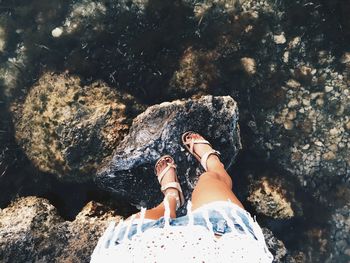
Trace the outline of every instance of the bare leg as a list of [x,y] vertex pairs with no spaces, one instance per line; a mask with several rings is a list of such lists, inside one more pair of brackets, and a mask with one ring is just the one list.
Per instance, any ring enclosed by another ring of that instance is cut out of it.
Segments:
[[[216,155],[210,155],[207,162],[208,171],[202,174],[199,179],[197,184],[192,194],[192,210],[196,209],[205,204],[215,201],[225,201],[230,200],[234,203],[243,208],[244,208],[242,204],[235,195],[232,191],[232,179],[224,168],[224,166]],[[210,145],[200,144],[194,144],[194,150],[199,156],[203,156],[204,153],[211,149]],[[198,139],[202,139],[204,138],[198,135],[192,134],[191,137]]]
[[[162,217],[164,216],[165,209],[164,202],[164,201],[157,206],[151,209],[146,210],[145,217],[146,219],[150,219],[157,220]],[[170,212],[170,217],[172,218],[176,218],[176,201],[174,197],[170,196],[171,197],[168,197]],[[137,213],[135,218],[140,218],[140,213],[141,212]],[[128,220],[131,218],[129,217],[127,220]]]
[[[170,213],[170,217],[172,218],[176,218],[176,196],[178,196],[178,192],[176,189],[172,188],[168,188],[164,193],[165,194],[169,204]],[[145,217],[147,219],[151,219],[156,220],[164,216],[165,208],[164,201],[157,206],[151,209],[146,210]],[[172,167],[166,174],[163,179],[161,183],[164,185],[170,182],[174,182],[175,180],[176,174],[176,170]],[[157,174],[160,174],[167,166],[168,159],[165,160],[160,162],[156,168]],[[137,213],[135,218],[139,218],[141,213]],[[129,217],[127,220],[131,219]]]

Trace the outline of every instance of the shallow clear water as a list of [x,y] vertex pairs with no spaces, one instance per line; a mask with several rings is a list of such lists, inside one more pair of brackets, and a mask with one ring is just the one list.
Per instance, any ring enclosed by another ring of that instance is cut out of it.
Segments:
[[[132,2],[114,1],[4,1],[0,1],[0,36],[6,41],[0,55],[1,68],[12,68],[5,74],[2,70],[0,97],[0,141],[1,145],[0,160],[0,208],[4,208],[17,196],[35,195],[48,198],[66,220],[72,220],[87,201],[94,200],[112,204],[125,216],[136,210],[125,201],[98,189],[92,181],[81,183],[63,182],[50,174],[43,173],[33,165],[16,141],[10,107],[14,101],[22,102],[33,83],[37,81],[42,72],[51,71],[78,74],[84,83],[102,80],[115,89],[130,92],[145,106],[165,101],[204,93],[233,96],[240,103],[242,136],[247,145],[253,144],[246,120],[248,115],[255,115],[249,106],[256,101],[265,109],[273,108],[279,99],[271,98],[272,91],[263,92],[264,97],[250,100],[250,97],[261,92],[247,88],[252,82],[233,61],[243,56],[259,57],[261,53],[256,47],[266,32],[259,24],[268,24],[268,28],[276,34],[283,30],[288,35],[295,36],[303,33],[306,39],[312,39],[314,45],[307,46],[303,52],[307,54],[320,50],[331,50],[335,57],[340,57],[345,49],[349,51],[349,33],[344,21],[340,3],[294,1],[283,4],[278,1],[269,1],[275,8],[272,13],[277,16],[282,8],[286,13],[281,20],[271,18],[272,14],[261,12],[255,37],[238,34],[247,25],[238,25],[237,21],[219,8],[212,7],[202,19],[195,18],[191,1],[149,1],[145,8],[133,6]],[[328,242],[326,252],[318,253],[319,246],[317,234],[309,236],[313,229],[323,229],[322,238],[327,237],[332,206],[327,207],[319,202],[295,180],[297,201],[302,204],[303,215],[290,220],[275,220],[262,216],[257,217],[262,224],[270,228],[277,237],[282,240],[290,251],[302,251],[307,255],[306,262],[319,262],[333,244]],[[275,162],[252,152],[250,147],[245,148],[230,171],[234,180],[234,189],[243,201],[248,196],[248,174],[259,179],[264,173],[272,177],[282,175],[290,178]],[[174,74],[179,68],[184,55],[192,49],[199,50],[199,73],[191,72],[204,83],[205,90],[173,90],[168,88],[172,83]],[[101,3],[106,7],[101,11],[95,6],[91,15],[78,12],[79,3]],[[52,37],[52,30],[60,27],[69,32],[68,20],[78,25],[75,33],[65,33],[59,38]],[[283,52],[276,47],[274,53],[259,60],[262,69],[273,60]],[[201,75],[202,70],[211,73],[213,63],[220,73],[213,79]],[[13,74],[18,78],[16,85],[9,84],[6,74]],[[281,73],[275,75],[271,82],[283,82],[286,76]],[[255,212],[248,202],[242,201],[249,210]],[[226,41],[233,41],[229,48],[222,43]],[[342,70],[345,66],[337,63],[334,67]],[[316,57],[301,59],[317,61]],[[317,19],[310,14],[318,13]]]

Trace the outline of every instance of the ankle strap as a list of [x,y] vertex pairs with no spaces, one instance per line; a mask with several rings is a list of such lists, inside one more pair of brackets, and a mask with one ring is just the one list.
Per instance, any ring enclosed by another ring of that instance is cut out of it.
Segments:
[[207,161],[210,155],[215,155],[219,157],[220,156],[220,152],[219,152],[215,150],[211,150],[207,152],[201,157],[201,162],[200,160],[202,167],[203,165],[204,170],[206,171],[208,170],[207,165]]
[[169,193],[165,195],[164,199],[170,200],[168,198],[168,197],[172,197],[175,198],[176,202],[176,211],[179,207],[180,209],[181,203],[181,201],[179,195],[175,193]]

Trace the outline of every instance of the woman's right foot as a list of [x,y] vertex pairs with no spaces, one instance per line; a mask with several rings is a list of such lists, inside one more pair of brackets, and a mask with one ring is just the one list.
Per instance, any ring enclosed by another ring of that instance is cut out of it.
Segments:
[[[197,133],[193,132],[186,132],[183,137],[183,142],[186,148],[196,157],[198,161],[200,161],[203,167],[206,171],[210,170],[210,167],[212,167],[212,165],[216,165],[219,163],[221,164],[219,157],[219,152],[215,151],[210,144],[204,137]],[[205,155],[209,155],[206,158]],[[203,157],[205,158],[207,159],[203,159]]]

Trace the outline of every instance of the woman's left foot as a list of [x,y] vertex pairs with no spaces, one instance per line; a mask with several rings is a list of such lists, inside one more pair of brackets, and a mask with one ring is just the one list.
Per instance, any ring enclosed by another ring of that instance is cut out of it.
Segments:
[[181,187],[178,181],[176,173],[176,166],[174,161],[172,157],[168,155],[164,155],[157,162],[155,166],[155,172],[158,178],[158,180],[161,186],[161,190],[167,199],[168,198],[172,197],[176,199],[177,204],[176,209],[183,205],[184,201],[184,198]]

